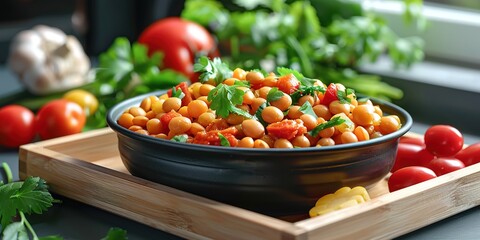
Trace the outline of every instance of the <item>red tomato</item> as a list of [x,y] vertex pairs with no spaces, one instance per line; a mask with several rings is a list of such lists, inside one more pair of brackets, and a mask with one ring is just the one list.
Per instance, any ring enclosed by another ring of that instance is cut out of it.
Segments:
[[389,192],[393,192],[406,187],[431,179],[435,178],[436,176],[435,172],[428,168],[419,166],[408,166],[410,167],[405,167],[398,170],[392,173],[392,174],[389,178],[388,182]]
[[480,143],[475,143],[459,151],[455,156],[455,158],[460,160],[466,165],[464,166],[469,166],[480,162]]
[[0,117],[1,121],[0,128],[0,145],[11,148],[15,148],[21,145],[29,143],[32,141],[35,135],[34,120],[35,117],[33,112],[26,108],[22,106],[16,105],[8,105],[0,108]]
[[198,55],[205,55],[211,58],[218,57],[219,55],[215,40],[207,30],[199,24],[176,17],[170,17],[156,21],[145,29],[140,35],[138,41],[139,43],[147,45],[148,49],[150,55],[158,51],[163,52],[163,64],[161,67],[175,70],[183,74],[193,82],[198,81],[198,75],[194,72],[193,67],[195,60]]
[[[184,93],[184,95],[182,99],[182,106],[186,106],[192,101],[192,97],[190,91],[188,90],[188,86],[186,82],[183,82],[179,84],[174,88],[177,90],[181,89],[180,90]],[[167,94],[170,98],[172,95],[172,89],[170,89],[167,92]]]
[[404,167],[411,166],[418,166],[419,164],[418,158],[418,154],[423,148],[420,146],[411,144],[407,144],[399,143],[398,145],[397,152],[394,165],[391,170],[391,172],[394,172]]
[[300,83],[298,79],[292,74],[287,74],[287,75],[279,77],[278,81],[277,82],[277,86],[279,90],[287,94],[291,94],[297,90],[299,89]]
[[441,158],[436,158],[431,161],[426,167],[434,171],[437,176],[440,176],[450,172],[456,171],[456,170],[464,168],[465,166],[463,162],[457,159],[453,158],[447,158],[439,157]]
[[35,125],[37,131],[41,139],[49,139],[64,136],[81,132],[86,122],[86,116],[81,106],[76,103],[63,99],[57,99],[49,102],[42,107],[37,114]]
[[426,149],[436,156],[439,157],[448,157],[453,156],[463,148],[464,141],[462,135],[459,130],[451,126],[447,125],[434,125],[428,129],[425,133],[424,138]]
[[424,139],[419,137],[408,137],[404,136],[399,139],[399,143],[413,144],[416,145],[424,147],[425,146]]
[[306,128],[295,121],[294,120],[290,120],[286,119],[288,120],[283,120],[280,122],[275,122],[268,125],[266,129],[267,129],[268,133],[269,134],[276,138],[292,139],[299,134],[299,131],[304,132],[306,132]]
[[169,130],[168,126],[171,119],[179,115],[178,113],[172,110],[173,111],[164,114],[160,117],[160,121],[163,128],[163,132],[166,134],[168,134]]
[[338,100],[338,96],[337,94],[338,90],[336,85],[334,83],[330,83],[326,90],[326,91],[323,98],[321,102],[321,104],[328,106],[329,106],[330,103],[336,100]]

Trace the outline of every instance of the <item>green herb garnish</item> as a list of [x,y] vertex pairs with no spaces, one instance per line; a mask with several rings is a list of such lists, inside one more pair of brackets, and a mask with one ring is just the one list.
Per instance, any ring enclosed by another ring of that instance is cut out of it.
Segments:
[[220,145],[223,146],[230,147],[230,143],[226,137],[222,134],[219,131],[218,135],[220,140]]
[[311,136],[316,137],[320,131],[324,130],[324,129],[336,126],[346,122],[346,120],[338,116],[331,119],[330,120],[316,126],[315,128],[308,132]]
[[176,89],[176,87],[172,87],[172,96],[170,97],[175,97],[181,99],[185,96],[185,95],[181,89]]
[[212,89],[208,95],[207,100],[211,102],[210,107],[211,109],[215,110],[217,115],[226,118],[231,113],[237,114],[249,118],[254,118],[249,113],[235,106],[242,104],[243,100],[244,91],[238,88],[238,85],[234,85],[230,86],[220,83],[213,89]]
[[305,102],[299,109],[302,113],[310,115],[315,117],[316,118],[318,117],[314,111],[313,110],[312,106],[309,101],[305,101]]
[[217,85],[221,83],[226,79],[232,77],[233,72],[232,71],[227,64],[221,61],[220,58],[214,58],[213,61],[209,60],[207,56],[201,56],[198,60],[194,65],[194,71],[201,73],[199,78],[201,82],[206,82],[210,80],[210,79],[214,80],[215,84]]
[[171,138],[170,140],[176,142],[186,143],[188,139],[188,136],[185,134],[180,134],[182,135],[177,135]]
[[266,98],[267,102],[272,102],[278,100],[284,96],[284,93],[281,91],[276,87],[272,87],[268,93]]

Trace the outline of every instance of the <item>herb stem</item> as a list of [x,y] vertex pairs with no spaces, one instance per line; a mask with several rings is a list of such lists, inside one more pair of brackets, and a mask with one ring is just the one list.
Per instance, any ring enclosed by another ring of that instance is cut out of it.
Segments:
[[28,221],[23,212],[21,211],[19,211],[19,213],[21,217],[21,222],[25,225],[32,235],[33,239],[34,240],[39,240],[39,239],[31,225]]
[[3,162],[2,165],[3,168],[7,178],[7,183],[11,183],[13,180],[12,174],[11,170],[9,166],[6,162]]

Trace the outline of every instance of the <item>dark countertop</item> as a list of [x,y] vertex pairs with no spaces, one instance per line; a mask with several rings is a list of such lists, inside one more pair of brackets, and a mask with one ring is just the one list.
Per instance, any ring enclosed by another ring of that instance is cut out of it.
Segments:
[[[61,199],[62,203],[56,204],[45,213],[41,215],[35,215],[27,216],[33,227],[39,236],[55,235],[59,235],[67,239],[100,239],[105,236],[108,231],[111,227],[119,227],[127,231],[129,239],[180,239],[172,235],[131,220],[122,217],[88,205],[57,195],[53,196],[57,199]],[[410,233],[397,239],[480,239],[480,208],[476,207]],[[4,67],[0,67],[0,96],[22,89],[13,75],[12,76]],[[0,148],[0,162],[7,162],[13,171],[14,179],[18,181],[18,149],[13,150]],[[423,133],[430,124],[426,123],[415,122],[412,131],[420,133]],[[466,143],[470,144],[474,142],[480,141],[480,137],[473,135],[465,135]]]

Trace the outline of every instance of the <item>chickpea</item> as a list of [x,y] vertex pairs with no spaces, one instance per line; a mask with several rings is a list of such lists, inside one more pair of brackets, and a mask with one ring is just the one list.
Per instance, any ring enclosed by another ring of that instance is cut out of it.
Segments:
[[322,138],[318,140],[317,145],[318,146],[331,146],[335,145],[335,141],[331,138],[329,137],[327,138]]
[[153,112],[157,113],[155,114],[164,113],[163,107],[163,103],[166,101],[163,99],[153,102],[151,107]]
[[158,134],[162,132],[163,128],[163,127],[160,120],[156,118],[153,118],[149,120],[148,121],[146,124],[146,128],[150,135],[151,134]]
[[246,78],[247,72],[244,70],[240,68],[236,68],[233,72],[233,78],[236,78],[240,80],[245,80]]
[[188,112],[190,116],[190,117],[197,118],[202,114],[208,111],[208,106],[204,101],[200,100],[192,100],[188,105]]
[[178,134],[182,134],[190,130],[192,124],[190,119],[182,116],[178,116],[180,117],[175,117],[171,119],[168,125],[170,132],[171,132],[177,135]]
[[210,123],[214,121],[216,117],[214,113],[210,112],[204,112],[198,117],[197,122],[203,126],[203,127],[207,127]]
[[261,137],[260,140],[262,140],[268,144],[270,148],[271,146],[271,149],[274,145],[274,141],[276,141],[269,135],[265,135]]
[[245,117],[241,116],[242,115],[235,114],[231,113],[233,114],[229,114],[226,119],[227,123],[231,125],[235,125],[240,124],[245,120]]
[[252,148],[254,147],[254,142],[253,138],[249,137],[245,137],[241,139],[238,143],[237,147]]
[[293,148],[293,147],[292,143],[288,140],[283,138],[279,139],[277,139],[274,143],[274,148]]
[[169,112],[172,110],[177,111],[180,109],[181,105],[181,99],[176,97],[171,97],[167,99],[166,99],[163,104],[162,107],[163,111],[168,113]]
[[293,146],[298,147],[310,147],[310,143],[309,139],[305,136],[303,135],[301,135],[294,138],[293,138],[292,142]]
[[225,79],[223,82],[223,84],[230,86],[234,85],[235,83],[235,81],[239,80],[235,78],[227,78],[229,79]]
[[264,77],[262,73],[255,71],[251,71],[246,74],[245,79],[252,84],[259,84],[263,82],[264,81]]
[[136,131],[144,129],[140,126],[136,125],[133,125],[129,127],[129,130],[132,131],[136,132]]
[[134,117],[139,116],[144,116],[146,115],[146,111],[143,108],[139,107],[132,107],[129,109],[129,113],[133,115]]
[[328,120],[331,118],[332,114],[330,112],[328,107],[324,105],[320,104],[312,107],[313,110],[318,117],[322,117],[323,119]]
[[144,128],[146,127],[146,123],[150,120],[145,116],[135,116],[132,120],[132,122],[133,124],[141,127]]
[[140,130],[136,130],[135,132],[143,135],[149,135],[148,131],[143,129],[138,129]]
[[365,126],[373,124],[375,110],[373,106],[369,105],[360,105],[356,107],[355,107],[352,113],[353,117],[353,121],[357,124],[363,126]]
[[205,128],[200,124],[196,122],[193,122],[191,125],[191,127],[189,131],[193,136],[194,136],[200,132],[205,132]]
[[329,111],[333,114],[343,113],[348,114],[350,111],[350,105],[346,103],[342,103],[338,100],[334,100],[336,101],[332,101],[329,105]]
[[308,132],[317,126],[317,118],[309,114],[304,114],[300,116],[300,118],[303,122],[304,125],[307,129]]
[[199,92],[201,96],[208,96],[208,94],[209,94],[211,90],[215,88],[216,87],[210,84],[202,84],[199,89]]
[[255,120],[251,119],[247,119],[242,122],[242,129],[245,135],[249,137],[251,137],[255,139],[261,138],[264,134],[265,133],[265,129],[263,125],[259,122]]
[[357,126],[354,130],[354,133],[357,137],[358,141],[365,141],[370,139],[370,136],[368,132],[365,128],[361,126]]
[[190,118],[189,112],[188,111],[188,107],[186,106],[182,106],[178,111],[178,113],[185,117]]
[[193,95],[195,99],[197,99],[201,96],[200,92],[200,88],[202,84],[203,83],[198,82],[194,83],[188,88],[191,89],[192,93],[192,95]]
[[270,102],[271,105],[276,107],[282,111],[286,111],[292,104],[292,100],[290,96],[289,95],[284,93],[284,95],[280,98],[277,100]]
[[341,135],[341,142],[344,143],[351,143],[358,142],[358,139],[356,135],[352,132],[343,132]]
[[393,116],[384,116],[386,117],[381,117],[379,128],[380,133],[384,135],[397,131],[400,127],[401,125],[399,120]]
[[265,78],[263,82],[264,86],[274,87],[276,86],[278,81],[276,77],[274,76],[269,76],[265,77]]
[[270,148],[270,146],[264,141],[260,139],[256,139],[254,142],[254,148]]
[[254,114],[262,104],[266,103],[266,99],[257,97],[258,98],[253,99],[252,103],[251,104],[251,112],[249,113]]
[[253,92],[249,89],[248,89],[243,92],[245,92],[243,96],[243,104],[252,104],[252,103],[255,98],[255,96]]
[[151,110],[146,113],[146,117],[149,119],[155,118],[155,117],[157,114],[152,110]]
[[291,106],[288,112],[287,116],[291,119],[296,119],[300,118],[303,113],[299,110],[300,108],[300,106],[294,105],[295,106]]
[[144,109],[147,112],[151,110],[152,103],[152,99],[149,97],[145,97],[147,98],[144,98],[140,104],[140,108]]
[[265,99],[266,99],[269,92],[272,88],[267,86],[264,86],[257,90],[258,94],[258,97]]
[[134,116],[130,113],[123,113],[119,118],[117,122],[119,122],[117,123],[123,127],[128,128],[132,126],[133,124],[133,120]]
[[268,106],[264,108],[261,114],[263,120],[268,123],[280,122],[284,117],[283,112],[279,109],[276,107],[272,106]]
[[301,97],[298,100],[298,105],[301,106],[306,102],[308,101],[312,107],[313,106],[316,105],[316,101],[313,96],[309,95],[305,95]]

